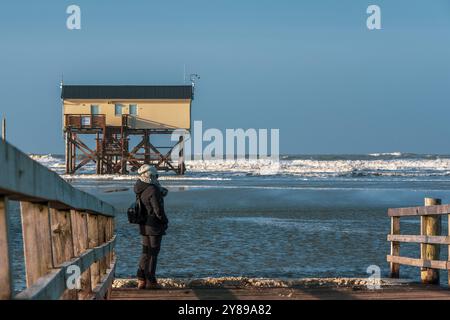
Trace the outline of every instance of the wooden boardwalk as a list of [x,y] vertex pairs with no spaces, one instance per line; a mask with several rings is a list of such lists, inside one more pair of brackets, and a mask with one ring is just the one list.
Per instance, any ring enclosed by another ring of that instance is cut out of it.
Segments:
[[239,288],[205,288],[183,289],[143,290],[131,289],[113,289],[111,297],[112,300],[450,300],[450,289],[432,285],[412,284],[413,285],[387,287],[380,290],[373,290],[361,289],[357,290],[350,288]]
[[[290,283],[287,288],[269,288],[225,285],[213,287],[191,286],[187,289],[166,289],[150,291],[124,288],[113,289],[116,265],[115,246],[115,216],[117,212],[115,208],[93,196],[76,189],[64,180],[5,141],[0,140],[0,300],[11,299],[36,300],[79,299],[147,300],[339,300],[410,300],[415,299],[450,300],[450,289],[432,285],[440,282],[438,270],[444,270],[450,274],[450,230],[442,228],[443,216],[450,222],[450,205],[442,205],[439,199],[426,199],[423,207],[389,209],[388,214],[391,219],[391,230],[387,240],[391,242],[391,253],[386,257],[390,265],[390,278],[400,278],[400,265],[407,265],[421,268],[421,282],[426,284],[389,285],[380,290],[369,290],[362,286],[303,286]],[[14,290],[13,260],[17,258],[12,255],[11,224],[11,202],[17,202],[20,206],[24,252],[23,256],[27,288],[18,294]],[[400,232],[400,220],[404,217],[420,217],[420,235],[405,235]],[[417,243],[420,248],[420,259],[400,256],[400,243]],[[446,246],[449,253],[445,260],[441,260],[441,246]]]

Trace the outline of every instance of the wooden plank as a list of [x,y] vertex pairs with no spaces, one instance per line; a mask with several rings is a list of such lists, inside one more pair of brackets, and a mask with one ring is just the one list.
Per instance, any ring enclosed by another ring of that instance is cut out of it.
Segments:
[[[441,236],[441,215],[429,215],[422,217],[421,222],[421,229],[422,235],[429,236]],[[421,259],[424,260],[436,261],[439,260],[440,254],[440,246],[436,244],[422,244],[421,253]],[[440,284],[440,276],[439,271],[432,268],[423,267],[421,271],[421,277],[422,283],[431,284]],[[425,206],[436,206],[441,205],[441,200],[432,198],[425,198]]]
[[[100,216],[98,218],[98,236],[99,234],[98,243],[103,245],[106,241],[106,217]],[[107,267],[107,258],[105,257],[100,260],[100,276],[102,276],[106,273]]]
[[70,211],[61,211],[54,209],[50,209],[51,233],[52,238],[53,258],[53,263],[55,267],[59,266],[63,263],[70,260],[75,256],[74,251],[72,233],[70,214]]
[[52,248],[51,242],[49,210],[48,206],[40,204],[36,204],[25,202],[21,202],[21,210],[22,228],[24,248],[24,256],[26,271],[26,279],[27,287],[31,287],[38,279],[50,272],[53,267]]
[[[391,235],[399,235],[400,233],[400,218],[398,217],[391,217]],[[390,277],[393,278],[399,278],[400,276],[400,264],[394,263],[390,263]],[[400,243],[398,242],[391,242],[391,255],[394,256],[399,256],[400,254]]]
[[1,196],[0,199],[0,266],[0,300],[5,300],[10,299],[13,291],[12,278],[11,260],[10,245],[10,227],[9,229],[10,224],[8,212],[8,198]]
[[[82,255],[86,251],[87,251],[89,246],[88,241],[88,230],[87,215],[86,213],[73,210],[71,210],[71,220],[73,237],[74,255],[78,257]],[[81,288],[78,292],[79,299],[86,299],[90,294],[92,289],[91,284],[91,279],[90,270],[88,269],[82,273],[81,278]]]
[[388,255],[387,257],[387,261],[391,263],[395,263],[405,265],[413,266],[418,267],[429,268],[446,270],[450,270],[450,264],[446,261],[426,260],[403,257]]
[[450,300],[450,291],[446,288],[442,288],[438,286],[428,286],[420,284],[410,284],[408,285],[396,285],[383,287],[379,290],[371,290],[364,288],[359,288],[355,290],[351,287],[315,287],[259,288],[199,288],[177,289],[148,290],[126,289],[113,289],[112,300],[224,300],[322,300],[427,300]]
[[20,300],[58,300],[63,295],[66,290],[65,275],[65,269],[53,269],[50,273],[45,276],[38,279],[32,286],[16,295],[13,299]]
[[116,265],[116,259],[114,258],[105,275],[102,279],[102,280],[98,285],[93,291],[94,294],[93,299],[98,300],[110,299],[110,294],[112,291],[112,285],[114,280]]
[[[98,216],[89,214],[87,217],[88,225],[88,247],[92,249],[99,245],[98,239],[99,241],[98,230]],[[91,284],[93,290],[100,281],[100,269],[99,262],[95,262],[90,266],[91,280]]]
[[450,204],[442,205],[424,206],[420,207],[400,208],[392,208],[388,209],[388,216],[399,216],[397,217],[406,216],[412,216],[435,215],[442,215],[450,213]]
[[114,216],[116,211],[112,206],[87,193],[80,191],[69,184],[56,173],[50,170],[44,166],[33,160],[27,155],[6,142],[0,142],[0,177],[0,193],[6,195],[14,195],[14,199],[31,202],[49,202],[57,204],[60,209],[75,209],[81,211],[96,213],[110,216]]
[[387,240],[390,241],[409,243],[415,243],[436,244],[446,245],[450,244],[450,236],[428,236],[408,235],[388,235]]
[[[74,258],[74,249],[73,244],[71,222],[70,215],[70,211],[63,211],[50,208],[50,218],[51,234],[53,258],[53,263],[54,267],[60,267],[64,263]],[[60,299],[67,300],[73,300],[77,299],[77,290],[66,290]]]
[[39,300],[54,300],[62,298],[65,299],[67,269],[71,266],[78,266],[81,272],[88,270],[91,264],[97,259],[105,255],[113,249],[115,245],[116,238],[114,237],[110,242],[98,247],[85,251],[81,256],[63,264],[57,269],[53,270],[45,276],[38,279],[34,285],[18,294],[14,299]]

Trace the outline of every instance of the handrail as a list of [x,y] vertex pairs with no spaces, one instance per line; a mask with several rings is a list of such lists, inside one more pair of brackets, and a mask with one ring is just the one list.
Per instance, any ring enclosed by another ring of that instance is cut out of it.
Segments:
[[[114,277],[115,261],[114,247],[116,240],[114,233],[114,224],[115,208],[91,195],[74,188],[70,184],[11,145],[0,141],[0,299],[100,299],[108,297]],[[13,292],[12,263],[10,233],[9,200],[20,201],[20,205],[27,289],[16,295]],[[74,273],[77,287],[71,286],[68,281]]]
[[446,205],[442,205],[426,206],[416,207],[402,208],[388,209],[388,214],[390,217],[413,216],[437,215],[450,214],[450,205]]
[[0,194],[10,196],[10,199],[24,201],[49,203],[51,207],[59,209],[85,211],[90,213],[111,216],[115,216],[115,209],[110,205],[102,201],[91,195],[77,189],[72,186],[63,179],[56,173],[49,170],[23,153],[13,146],[6,142],[0,142]]
[[[391,245],[391,254],[387,256],[387,260],[390,264],[390,276],[398,279],[400,271],[400,265],[405,265],[423,268],[421,269],[421,279],[423,283],[436,284],[440,283],[439,270],[448,270],[450,276],[450,257],[445,261],[440,260],[440,245],[447,245],[450,253],[450,229],[448,235],[442,235],[441,220],[443,215],[447,215],[450,223],[450,205],[441,205],[441,199],[425,198],[425,206],[404,208],[388,209],[388,215],[391,219],[391,231],[387,238]],[[404,235],[400,233],[400,217],[420,217],[420,235]],[[400,243],[415,243],[420,244],[420,258],[400,257]]]
[[[65,114],[65,122],[64,124],[65,128],[103,128],[106,124],[106,114]],[[83,124],[82,121],[83,118],[89,118],[91,123],[87,124]]]

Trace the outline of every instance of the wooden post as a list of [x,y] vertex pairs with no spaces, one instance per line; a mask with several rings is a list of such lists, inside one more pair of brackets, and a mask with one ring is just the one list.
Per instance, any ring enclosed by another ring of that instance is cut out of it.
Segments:
[[66,141],[66,148],[65,153],[66,153],[65,157],[66,163],[66,174],[70,174],[71,166],[71,158],[72,160],[71,151],[72,149],[70,139],[69,139],[71,136],[70,131],[68,131],[65,133]]
[[3,117],[2,122],[2,140],[5,141],[6,141],[6,119],[7,118]]
[[31,286],[41,277],[50,272],[53,267],[52,246],[51,241],[49,209],[47,205],[39,204],[35,204],[27,202],[21,202],[21,211],[22,227],[26,273],[26,279],[27,287]]
[[101,165],[100,148],[100,134],[98,131],[96,134],[96,174],[101,174]]
[[[87,218],[88,220],[88,247],[91,248],[97,247],[99,245],[98,238],[98,217],[99,216],[95,215],[88,214]],[[99,268],[100,263],[98,262],[93,263],[90,268],[91,274],[91,283],[92,289],[94,289],[101,279],[100,274],[100,266]]]
[[149,130],[145,130],[144,135],[144,164],[150,164],[151,158],[150,139],[150,135],[148,131]]
[[178,167],[179,175],[184,175],[185,171],[184,152],[185,145],[184,140],[184,136],[180,136],[179,139],[179,160]]
[[[441,236],[441,215],[431,215],[429,216],[423,216],[421,220],[421,235],[434,236]],[[437,244],[423,244],[421,247],[421,260],[439,260],[440,252],[440,246]],[[421,277],[422,283],[429,284],[439,284],[440,277],[439,276],[439,270],[435,269],[427,268],[421,268]],[[441,200],[432,198],[425,198],[425,206],[441,205]]]
[[[87,213],[81,212],[75,210],[71,210],[72,237],[73,237],[74,254],[77,258],[88,249],[88,230]],[[90,270],[88,268],[81,276],[81,288],[78,295],[79,299],[85,299],[89,296],[92,291]]]
[[[50,207],[50,217],[51,235],[53,258],[53,263],[54,267],[58,267],[65,262],[70,261],[74,256],[74,249],[73,244],[71,222],[70,215],[70,211],[60,211]],[[77,300],[77,290],[67,290],[60,299],[67,300]]]
[[[399,235],[400,233],[400,217],[391,217],[391,235]],[[400,276],[400,264],[390,262],[390,277],[393,278],[399,278]],[[391,256],[400,256],[400,242],[391,242]]]
[[[72,143],[71,146],[71,158],[72,156],[71,163],[71,172],[69,173],[74,174],[75,172],[76,165],[77,159],[77,154],[76,147],[75,143]],[[77,141],[77,135],[76,133],[72,133],[72,139],[73,141]]]
[[6,300],[12,298],[13,290],[12,281],[11,264],[11,259],[9,237],[9,227],[8,204],[8,199],[2,195],[0,198],[0,300]]

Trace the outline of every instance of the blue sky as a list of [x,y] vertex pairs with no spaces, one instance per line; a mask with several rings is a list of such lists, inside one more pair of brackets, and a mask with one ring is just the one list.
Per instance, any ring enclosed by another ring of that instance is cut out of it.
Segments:
[[[59,83],[63,72],[66,83],[113,84],[180,84],[183,80],[183,64],[187,70],[201,75],[193,108],[193,120],[203,120],[205,128],[279,128],[281,153],[363,153],[396,151],[424,153],[450,153],[450,9],[450,0],[420,1],[416,0],[376,1],[353,0],[267,1],[263,0],[227,1],[196,0],[186,1],[108,1],[104,0],[40,1],[3,0],[0,5],[0,114],[7,116],[10,141],[26,152],[39,153],[64,153],[64,146],[61,127],[61,110]],[[66,8],[71,4],[80,5],[82,12],[82,30],[72,32],[66,28]],[[382,30],[370,31],[366,28],[366,10],[369,4],[378,4],[382,11]]]

